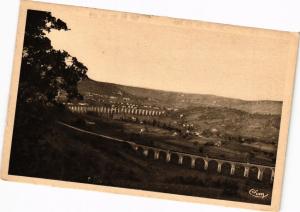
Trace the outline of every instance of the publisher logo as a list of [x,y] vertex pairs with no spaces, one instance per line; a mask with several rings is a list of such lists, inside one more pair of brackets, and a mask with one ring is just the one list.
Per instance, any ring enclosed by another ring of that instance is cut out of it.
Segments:
[[257,189],[250,189],[249,191],[249,195],[250,195],[255,198],[265,199],[270,195],[263,192],[261,192]]

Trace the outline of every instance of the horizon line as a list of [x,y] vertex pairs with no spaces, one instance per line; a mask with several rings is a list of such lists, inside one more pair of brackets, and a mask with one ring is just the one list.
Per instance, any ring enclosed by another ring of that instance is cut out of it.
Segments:
[[260,99],[252,100],[254,99],[249,100],[240,98],[228,97],[227,97],[220,95],[215,94],[199,93],[187,92],[179,91],[165,90],[157,88],[142,87],[131,85],[129,85],[118,83],[103,81],[101,81],[93,79],[88,76],[86,77],[88,78],[81,80],[83,81],[87,79],[90,80],[97,82],[104,83],[112,84],[117,85],[129,87],[135,88],[152,90],[157,91],[168,92],[185,94],[194,95],[198,95],[213,96],[223,98],[238,100],[251,102],[260,101],[260,102],[267,101],[278,102],[283,103],[283,100],[265,99]]

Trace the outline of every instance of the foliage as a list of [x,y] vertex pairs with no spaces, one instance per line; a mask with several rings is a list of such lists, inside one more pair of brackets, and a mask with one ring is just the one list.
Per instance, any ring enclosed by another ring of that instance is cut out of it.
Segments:
[[46,157],[52,158],[51,154],[56,154],[45,141],[45,137],[52,137],[54,124],[57,119],[66,115],[65,110],[63,106],[57,102],[57,96],[59,92],[64,92],[67,99],[74,98],[80,98],[77,88],[77,83],[86,77],[87,68],[74,57],[70,56],[66,51],[56,50],[52,47],[51,42],[47,37],[47,33],[51,32],[51,30],[69,30],[65,22],[54,17],[48,12],[28,10],[25,32],[18,92],[17,104],[10,161],[9,173],[20,174],[34,175],[39,166],[39,161]]
[[18,99],[19,104],[35,102],[47,105],[57,102],[55,98],[59,92],[65,92],[68,98],[76,98],[80,97],[77,88],[77,82],[86,77],[87,68],[82,63],[78,61],[76,57],[72,57],[67,51],[56,50],[52,47],[50,39],[45,36],[53,30],[69,30],[65,22],[52,16],[50,12],[28,10],[27,15],[27,19],[25,31],[24,43],[20,76]]

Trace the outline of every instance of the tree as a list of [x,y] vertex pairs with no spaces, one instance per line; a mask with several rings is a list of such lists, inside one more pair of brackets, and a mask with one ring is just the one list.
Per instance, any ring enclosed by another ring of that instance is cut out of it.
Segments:
[[86,77],[87,68],[73,56],[69,55],[67,51],[56,50],[52,47],[51,42],[46,35],[53,30],[69,30],[65,22],[54,17],[48,12],[28,10],[27,15],[23,48],[19,83],[17,105],[14,127],[9,169],[9,173],[27,176],[32,176],[61,178],[50,174],[57,174],[54,172],[49,174],[49,170],[54,170],[57,164],[64,160],[64,156],[61,156],[50,144],[55,138],[60,136],[55,130],[55,121],[60,118],[65,114],[60,104],[56,101],[56,97],[59,92],[66,92],[67,99],[80,98],[77,88],[77,83]]
[[35,103],[46,105],[51,105],[56,103],[55,97],[57,96],[58,92],[63,91],[67,94],[68,99],[73,98],[80,98],[77,88],[77,82],[87,77],[86,76],[87,68],[82,63],[78,61],[76,57],[72,57],[67,51],[56,50],[52,47],[50,39],[45,36],[53,30],[69,30],[65,22],[52,16],[50,12],[37,11],[33,10],[28,10],[25,32],[19,85],[18,98],[18,104]]

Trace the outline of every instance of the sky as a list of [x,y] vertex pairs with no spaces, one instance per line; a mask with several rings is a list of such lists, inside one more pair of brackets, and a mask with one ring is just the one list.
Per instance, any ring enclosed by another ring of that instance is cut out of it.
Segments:
[[54,16],[65,21],[71,30],[67,31],[53,31],[48,35],[55,49],[62,49],[67,51],[88,67],[88,77],[94,80],[121,84],[126,85],[189,93],[208,94],[248,100],[283,100],[285,76],[285,72],[287,65],[288,40],[284,33],[278,33],[274,31],[260,30],[256,31],[248,28],[239,29],[235,27],[175,20],[146,16],[128,15],[95,10],[78,10],[70,8],[54,8],[50,10]]

